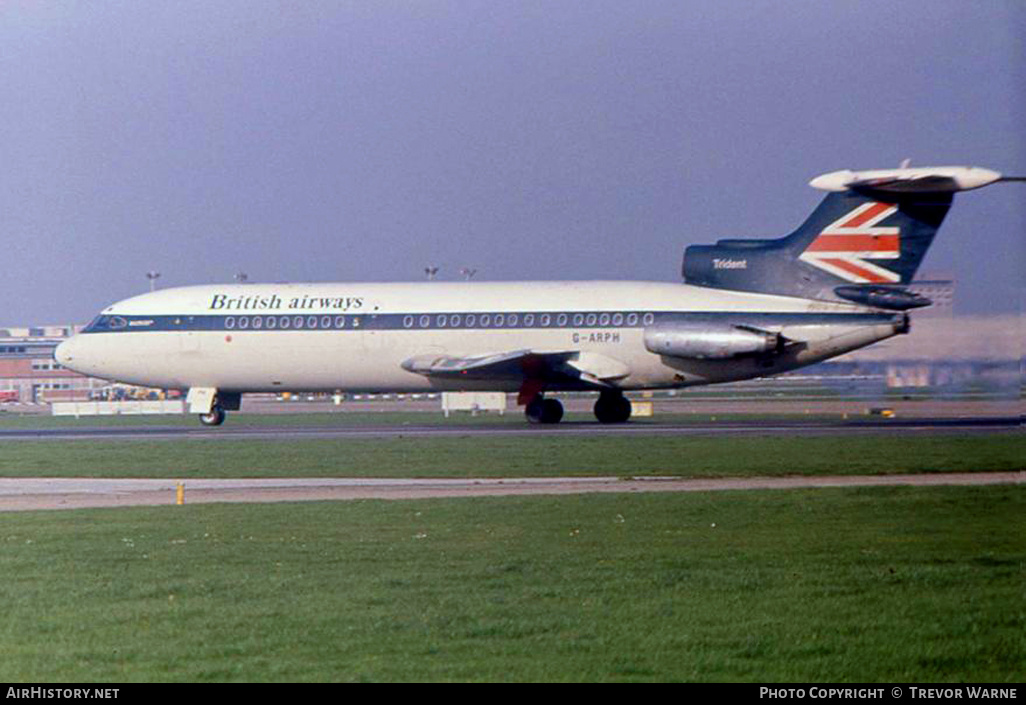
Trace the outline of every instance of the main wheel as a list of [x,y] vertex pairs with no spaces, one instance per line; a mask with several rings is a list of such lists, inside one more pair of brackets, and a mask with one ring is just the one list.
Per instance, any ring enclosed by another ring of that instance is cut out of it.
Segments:
[[554,424],[559,422],[562,418],[564,411],[562,404],[557,399],[547,399],[539,396],[528,403],[525,409],[525,415],[530,423],[541,424]]
[[594,413],[597,419],[602,423],[624,423],[629,420],[632,410],[630,401],[621,394],[602,394],[596,402],[594,406]]
[[200,422],[207,426],[219,426],[225,421],[226,413],[224,409],[219,406],[214,406],[209,413],[199,415]]

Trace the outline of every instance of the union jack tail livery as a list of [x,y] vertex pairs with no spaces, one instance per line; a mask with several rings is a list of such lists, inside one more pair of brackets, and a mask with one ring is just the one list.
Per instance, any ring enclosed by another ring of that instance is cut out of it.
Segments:
[[[878,307],[911,308],[929,302],[906,291],[950,207],[955,192],[991,183],[999,173],[964,167],[880,170],[873,172],[836,172],[813,180],[812,186],[830,191],[804,223],[790,235],[776,239],[721,239],[714,245],[689,246],[684,253],[683,274],[688,284],[724,289],[795,296],[830,301],[859,302]],[[867,173],[871,178],[859,179]]]
[[829,273],[853,283],[886,284],[900,283],[900,277],[898,273],[870,260],[892,260],[900,258],[900,227],[878,225],[898,211],[897,204],[871,202],[859,206],[823,229],[801,254],[799,259]]

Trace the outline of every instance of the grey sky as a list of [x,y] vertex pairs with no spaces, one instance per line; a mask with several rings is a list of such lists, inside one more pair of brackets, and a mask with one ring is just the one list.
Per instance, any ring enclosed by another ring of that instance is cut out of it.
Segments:
[[[84,2],[3,1],[0,6],[0,224],[4,258],[0,326],[86,321],[105,304],[147,290],[146,270],[160,270],[162,286],[225,281],[244,270],[252,281],[419,281],[429,263],[441,267],[439,278],[459,278],[459,267],[477,267],[481,279],[611,279],[678,280],[683,246],[718,238],[783,236],[801,222],[823,195],[805,185],[812,176],[837,169],[889,167],[910,156],[915,164],[972,164],[1025,175],[1023,44],[1026,4],[1018,1],[694,2],[494,2],[271,2],[260,0]],[[958,312],[1012,312],[1019,305],[1026,268],[1026,186],[1002,184],[960,196],[921,271],[953,274],[960,282]]]

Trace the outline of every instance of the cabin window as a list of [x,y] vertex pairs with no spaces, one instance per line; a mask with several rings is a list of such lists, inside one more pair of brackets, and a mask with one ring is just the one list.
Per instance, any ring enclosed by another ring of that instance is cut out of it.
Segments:
[[505,315],[501,313],[497,313],[499,314],[495,314],[494,323],[495,327],[503,327],[505,322]]
[[466,319],[466,323],[467,327],[472,328],[474,327],[476,322],[476,318],[475,314],[467,314]]
[[314,329],[318,327],[317,326],[318,320],[316,316],[308,316],[306,320],[306,327],[310,329]]
[[618,326],[622,325],[623,321],[623,314],[619,313],[615,313],[612,317],[612,322],[614,326]]
[[510,327],[516,326],[518,322],[518,316],[516,313],[508,314],[507,323]]
[[551,323],[551,318],[550,314],[542,314],[539,319],[542,327],[548,327]]
[[568,319],[568,315],[564,313],[560,313],[557,318],[557,326],[562,327],[566,326]]
[[491,322],[491,318],[490,314],[482,314],[480,320],[480,325],[483,327],[489,327]]
[[610,315],[607,313],[602,313],[599,318],[599,324],[603,326],[609,325],[610,321]]
[[273,316],[268,316],[266,320],[266,327],[269,329],[275,329],[278,323],[278,319]]
[[524,327],[533,327],[535,320],[535,316],[532,314],[526,314],[524,317]]
[[227,329],[234,329],[236,324],[235,317],[230,316],[225,318],[224,323],[224,327]]
[[404,328],[412,328],[414,321],[414,317],[409,315],[408,315],[403,318],[403,322]]
[[653,313],[645,313],[643,320],[644,325],[651,325],[654,321],[655,317]]
[[586,320],[586,324],[589,326],[594,326],[597,322],[597,315],[593,313],[587,315]]
[[259,329],[263,327],[263,320],[261,316],[254,316],[252,320],[252,327],[255,329]]
[[459,327],[461,324],[461,315],[455,314],[450,317],[449,323],[450,327]]
[[436,327],[442,328],[446,326],[447,318],[445,315],[440,315],[436,317]]
[[635,326],[638,321],[638,314],[634,313],[627,314],[627,326]]
[[419,327],[426,328],[430,326],[430,317],[427,315],[422,315],[419,319]]
[[[340,329],[345,327],[345,316],[336,316],[334,320],[334,327]],[[410,325],[412,325],[412,317],[409,317],[411,322]]]

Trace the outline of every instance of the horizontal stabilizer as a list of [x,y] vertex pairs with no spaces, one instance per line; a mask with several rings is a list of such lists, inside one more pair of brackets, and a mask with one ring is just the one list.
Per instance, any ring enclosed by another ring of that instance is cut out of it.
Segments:
[[854,191],[897,194],[932,193],[951,193],[979,188],[1003,179],[1002,174],[993,170],[977,167],[950,167],[939,167],[902,168],[864,171],[841,170],[822,175],[810,181],[810,187],[833,192]]

